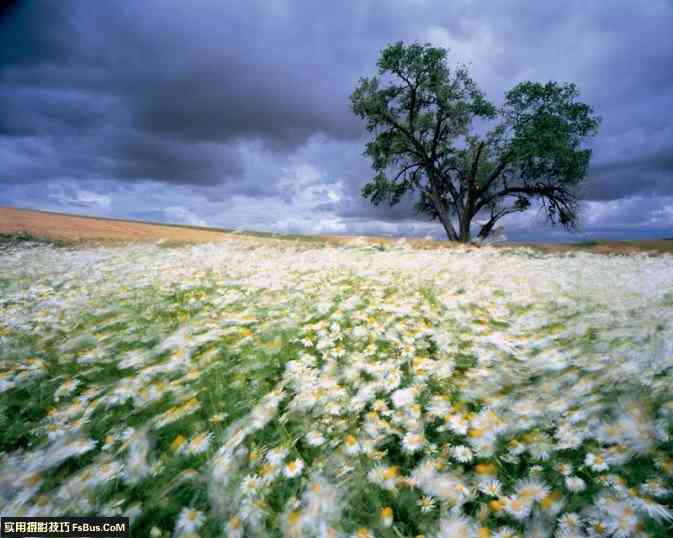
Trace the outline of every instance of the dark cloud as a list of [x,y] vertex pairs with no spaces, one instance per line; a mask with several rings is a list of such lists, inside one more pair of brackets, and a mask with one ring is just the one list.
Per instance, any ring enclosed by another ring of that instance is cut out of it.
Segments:
[[4,46],[0,48],[0,66],[7,67],[26,66],[46,66],[56,63],[62,63],[71,58],[73,27],[68,18],[67,9],[63,2],[49,2],[37,6],[26,1],[18,0],[0,3],[0,21]]
[[[377,55],[385,44],[398,40],[430,42],[451,48],[450,61],[469,63],[472,74],[493,101],[499,101],[506,90],[522,79],[573,81],[603,119],[585,192],[591,206],[638,198],[638,210],[664,223],[661,200],[673,195],[673,145],[673,4],[666,0],[638,4],[621,1],[589,3],[578,0],[564,3],[493,1],[485,7],[469,1],[392,1],[324,2],[265,0],[242,2],[197,1],[95,2],[36,2],[14,2],[0,14],[0,173],[0,203],[29,202],[25,193],[39,183],[57,190],[59,200],[77,207],[100,205],[108,193],[113,201],[106,210],[120,215],[114,200],[134,195],[138,185],[166,185],[174,195],[153,201],[173,207],[168,213],[157,207],[135,208],[136,212],[156,216],[224,222],[222,207],[237,203],[241,211],[229,213],[248,222],[257,218],[262,226],[304,226],[300,222],[335,219],[353,231],[379,226],[425,226],[426,220],[415,215],[411,198],[394,208],[370,206],[358,193],[372,172],[362,152],[366,134],[362,125],[348,110],[348,97],[359,77],[374,74]],[[627,206],[622,204],[624,223],[630,220]],[[34,196],[35,204],[57,199]],[[620,209],[609,220],[616,227]]]
[[635,156],[625,159],[593,166],[589,175],[589,180],[586,184],[584,190],[585,198],[591,200],[612,200],[624,198],[630,196],[642,196],[651,197],[664,196],[673,194],[673,144],[653,152]]
[[164,137],[153,136],[133,130],[119,130],[111,141],[108,151],[110,156],[109,166],[103,168],[107,177],[121,177],[130,180],[143,180],[159,178],[168,183],[178,183],[198,186],[203,185],[217,185],[240,175],[243,171],[242,163],[236,147],[231,147],[201,142],[184,142]]

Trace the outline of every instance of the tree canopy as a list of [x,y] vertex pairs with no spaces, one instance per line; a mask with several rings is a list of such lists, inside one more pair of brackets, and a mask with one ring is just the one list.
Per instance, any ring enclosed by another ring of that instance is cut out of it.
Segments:
[[[371,159],[375,175],[362,189],[362,195],[376,205],[386,201],[394,206],[409,192],[417,193],[416,211],[441,222],[449,240],[468,242],[472,237],[472,222],[478,215],[482,220],[477,235],[483,239],[488,237],[497,221],[506,215],[526,210],[536,200],[549,222],[571,228],[578,224],[578,190],[585,177],[592,153],[583,143],[596,133],[600,120],[589,105],[577,101],[579,93],[574,83],[553,83],[521,82],[508,91],[501,106],[497,107],[486,99],[463,65],[449,69],[446,49],[425,45],[399,42],[384,48],[378,61],[379,76],[362,78],[350,97],[352,111],[365,121],[371,136],[364,154]],[[486,126],[482,135],[475,134],[474,125],[478,122]]]

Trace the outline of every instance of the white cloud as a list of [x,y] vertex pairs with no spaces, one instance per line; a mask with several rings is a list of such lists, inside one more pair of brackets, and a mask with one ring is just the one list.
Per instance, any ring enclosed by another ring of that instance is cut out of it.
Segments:
[[165,208],[163,211],[171,220],[178,224],[185,224],[197,226],[208,226],[208,222],[201,218],[191,211],[182,207],[175,206]]
[[78,191],[75,200],[81,204],[92,205],[103,207],[109,207],[111,202],[111,197],[107,195],[98,194],[93,192],[87,191]]
[[70,187],[67,181],[62,183],[48,185],[48,198],[55,200],[60,206],[86,208],[96,210],[110,207],[112,201],[111,196],[87,190],[82,190]]

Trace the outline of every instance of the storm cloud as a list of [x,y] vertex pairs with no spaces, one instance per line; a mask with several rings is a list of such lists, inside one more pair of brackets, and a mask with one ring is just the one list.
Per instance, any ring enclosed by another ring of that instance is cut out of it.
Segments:
[[[393,1],[321,2],[264,0],[243,2],[195,1],[94,2],[67,0],[61,2],[13,1],[0,15],[0,204],[112,216],[284,231],[440,235],[439,227],[414,214],[412,198],[393,208],[371,206],[358,194],[372,172],[362,153],[367,134],[362,123],[349,111],[348,97],[360,77],[374,75],[377,56],[385,45],[396,40],[427,42],[450,49],[450,62],[468,63],[472,75],[495,104],[519,80],[573,81],[604,122],[592,144],[594,155],[585,191],[585,232],[608,236],[673,235],[673,31],[673,4],[667,0],[654,0],[645,4],[611,1],[598,3],[490,2]],[[511,218],[505,225],[514,238],[564,238],[568,236],[545,228],[533,212]]]

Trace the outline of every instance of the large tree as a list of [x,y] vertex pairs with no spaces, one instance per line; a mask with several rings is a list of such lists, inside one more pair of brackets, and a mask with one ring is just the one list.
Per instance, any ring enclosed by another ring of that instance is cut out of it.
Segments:
[[[409,192],[418,192],[417,211],[440,221],[450,240],[468,242],[472,237],[471,223],[478,216],[482,221],[477,234],[483,240],[491,233],[497,221],[506,215],[526,210],[536,200],[549,222],[571,228],[577,226],[579,188],[585,177],[591,153],[584,145],[587,138],[595,134],[600,121],[590,106],[577,101],[578,93],[575,84],[521,82],[506,94],[502,106],[497,107],[487,101],[462,65],[450,70],[447,61],[447,50],[426,45],[397,43],[384,48],[378,61],[379,77],[362,78],[350,98],[353,112],[366,121],[367,130],[373,134],[364,154],[370,158],[376,174],[361,191],[375,206],[385,201],[394,206]],[[472,126],[478,124],[483,134],[477,135]]]

